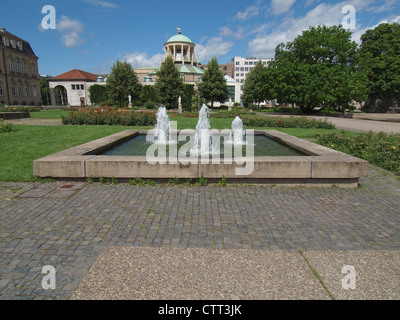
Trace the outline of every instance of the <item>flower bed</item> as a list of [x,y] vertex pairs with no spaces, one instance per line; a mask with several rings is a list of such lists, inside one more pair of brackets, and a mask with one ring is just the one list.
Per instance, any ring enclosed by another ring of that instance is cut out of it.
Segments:
[[326,133],[328,134],[317,134],[317,138],[316,142],[320,144],[328,147],[366,160],[387,170],[400,174],[400,134],[387,134],[382,132],[378,133],[361,134],[353,137],[348,137],[344,134]]
[[100,108],[90,109],[86,108],[84,109],[80,109],[76,111],[72,111],[69,115],[62,117],[62,123],[66,125],[113,125],[136,126],[148,126],[156,124],[156,113],[152,112],[132,111],[123,109],[117,110],[113,110],[110,108]]

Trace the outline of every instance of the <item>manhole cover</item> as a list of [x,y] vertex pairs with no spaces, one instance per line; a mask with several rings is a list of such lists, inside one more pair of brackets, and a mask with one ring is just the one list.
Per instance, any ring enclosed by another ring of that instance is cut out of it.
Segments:
[[59,189],[70,189],[74,187],[74,185],[62,185],[64,186],[60,186]]

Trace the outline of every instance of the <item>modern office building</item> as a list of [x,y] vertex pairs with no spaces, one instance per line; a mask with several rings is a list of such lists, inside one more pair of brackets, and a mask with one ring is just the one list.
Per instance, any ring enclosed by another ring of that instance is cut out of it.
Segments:
[[241,83],[241,87],[240,96],[241,97],[243,93],[242,89],[245,82],[247,76],[250,71],[255,67],[257,63],[261,60],[264,66],[267,66],[271,59],[260,58],[252,57],[245,58],[238,56],[234,57],[232,60],[235,69],[233,78],[240,83]]
[[40,84],[40,78],[38,70],[38,59],[28,42],[7,31],[5,28],[0,28],[0,104],[5,105],[41,105]]

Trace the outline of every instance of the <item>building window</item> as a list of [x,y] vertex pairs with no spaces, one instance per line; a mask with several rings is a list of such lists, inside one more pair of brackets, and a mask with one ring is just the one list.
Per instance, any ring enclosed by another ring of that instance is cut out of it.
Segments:
[[11,92],[12,96],[16,96],[16,92],[15,83],[13,82],[11,82]]
[[17,86],[18,92],[18,94],[21,98],[23,95],[22,87],[20,82],[18,82]]
[[75,85],[73,83],[71,86],[72,91],[73,90],[75,90]]
[[9,61],[9,70],[10,72],[14,72],[14,66],[12,58],[10,56]]
[[82,90],[84,90],[84,85],[82,83],[80,86],[81,91]]
[[35,65],[33,64],[31,64],[31,72],[32,76],[36,75],[35,69]]
[[29,88],[27,84],[25,82],[25,93],[26,97],[29,97]]
[[26,76],[27,72],[27,66],[25,60],[22,60],[22,70],[23,74],[25,74]]
[[16,68],[16,72],[19,73],[20,73],[20,63],[18,59],[17,58],[15,62]]
[[16,41],[13,39],[10,40],[12,48],[14,48],[15,50],[16,46]]
[[9,39],[7,38],[3,38],[3,43],[5,46],[9,46]]
[[0,96],[3,96],[4,94],[3,89],[3,85],[0,81]]
[[37,97],[37,88],[35,84],[33,87],[33,94],[36,99]]

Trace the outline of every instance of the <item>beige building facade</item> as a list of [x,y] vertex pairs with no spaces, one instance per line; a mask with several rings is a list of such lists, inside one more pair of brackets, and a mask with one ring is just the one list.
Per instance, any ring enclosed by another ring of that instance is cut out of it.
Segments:
[[40,78],[38,68],[38,59],[28,42],[10,33],[4,28],[0,28],[0,105],[26,105],[37,106],[41,105],[40,84]]

